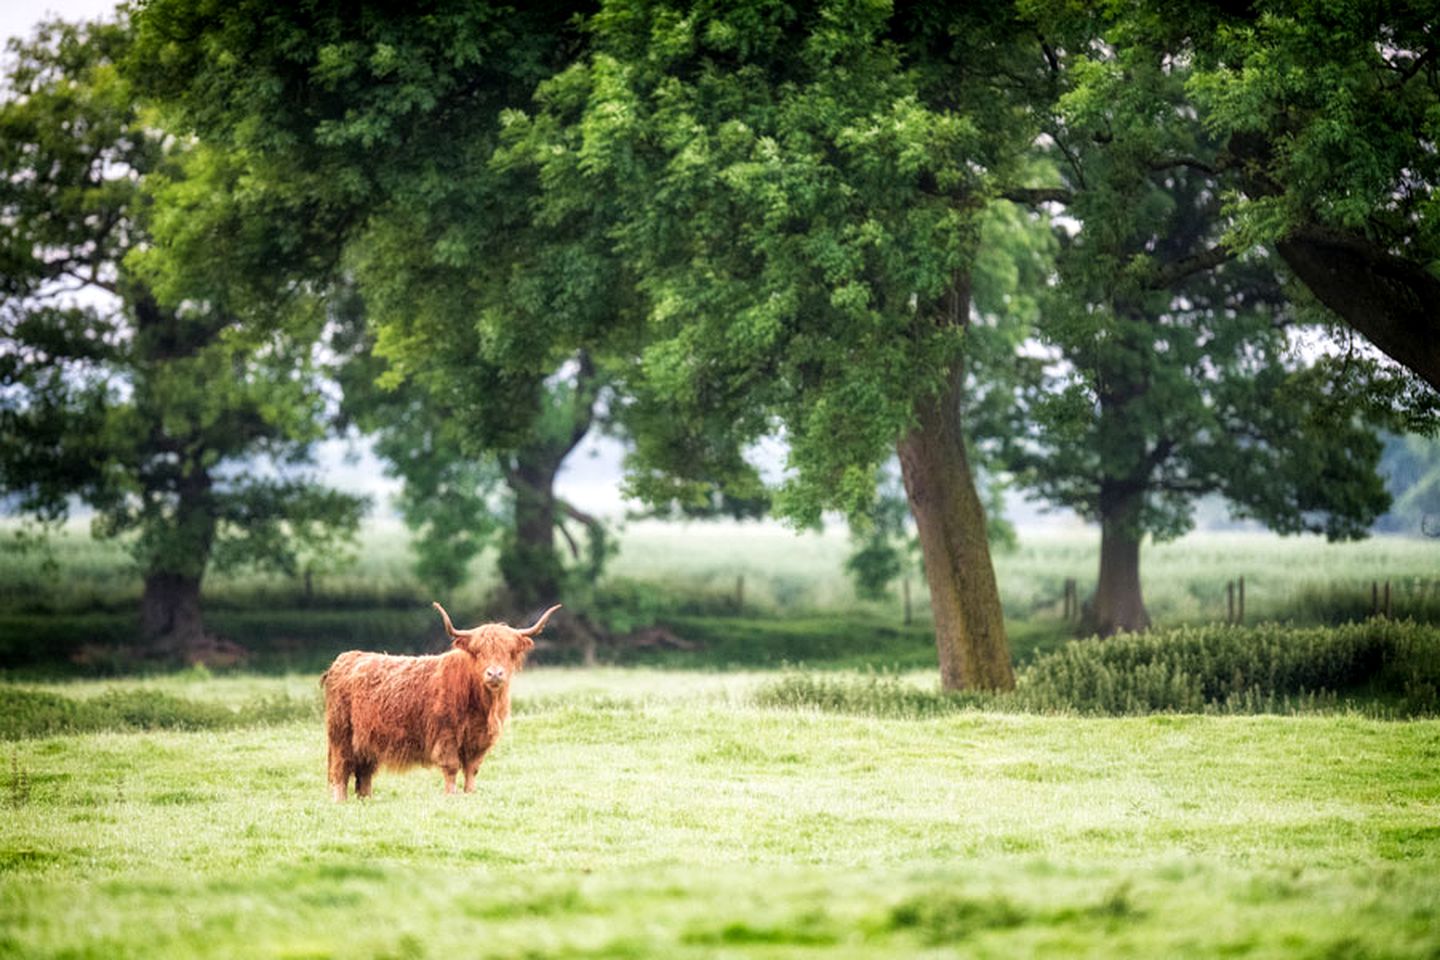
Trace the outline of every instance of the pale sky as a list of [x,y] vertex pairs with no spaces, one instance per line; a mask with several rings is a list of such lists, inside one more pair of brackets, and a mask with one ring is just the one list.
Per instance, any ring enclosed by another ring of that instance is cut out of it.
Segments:
[[90,20],[110,17],[117,5],[113,0],[11,0],[0,4],[0,33],[7,41],[12,37],[27,37],[37,22],[57,16],[66,20]]

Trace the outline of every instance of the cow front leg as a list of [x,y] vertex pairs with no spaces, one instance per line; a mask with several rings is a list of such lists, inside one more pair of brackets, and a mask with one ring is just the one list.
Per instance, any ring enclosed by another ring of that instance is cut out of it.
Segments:
[[465,764],[464,792],[472,794],[475,790],[476,778],[478,770],[484,758],[486,751],[482,749],[478,755]]
[[461,761],[457,744],[452,741],[441,741],[432,748],[431,755],[433,762],[440,767],[444,776],[444,789],[446,794],[452,794],[456,792],[456,778],[461,768]]

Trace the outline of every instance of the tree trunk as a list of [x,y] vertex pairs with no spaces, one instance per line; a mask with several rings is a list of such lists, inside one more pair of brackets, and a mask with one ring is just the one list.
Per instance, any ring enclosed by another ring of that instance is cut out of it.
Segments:
[[[942,686],[946,690],[972,689],[1009,690],[1016,682],[988,543],[984,510],[968,463],[962,422],[963,368],[957,362],[943,391],[916,404],[917,425],[896,444],[910,509],[916,521],[930,591]],[[969,300],[968,278],[961,278],[946,299],[950,323],[962,325],[968,320]]]
[[155,656],[189,659],[210,645],[204,628],[200,599],[201,577],[154,570],[145,576],[141,605],[141,631],[148,652]]
[[507,482],[514,498],[514,528],[503,544],[498,564],[513,603],[520,611],[555,603],[560,592],[563,569],[555,544],[557,515],[554,481],[560,462],[539,462],[532,451],[524,451],[513,469],[507,472]]
[[1147,629],[1151,623],[1143,601],[1140,576],[1140,553],[1142,536],[1134,525],[1140,504],[1139,494],[1128,492],[1107,496],[1102,486],[1101,544],[1098,582],[1092,606],[1084,622],[1084,631],[1106,636],[1122,631],[1137,632]]
[[[551,433],[540,432],[515,452],[504,474],[514,499],[514,526],[502,543],[498,564],[513,608],[517,614],[530,614],[568,598],[562,597],[568,574],[556,544],[557,531],[565,537],[577,564],[582,563],[579,548],[563,526],[562,514],[591,525],[598,522],[559,500],[555,492],[555,480],[566,458],[580,443],[593,424],[599,380],[591,360],[583,351],[577,359],[578,369],[565,420],[551,426]],[[567,609],[554,621],[549,635],[577,645],[586,666],[597,663],[597,630],[581,610]],[[577,570],[588,576],[598,573],[598,565],[594,571]],[[542,414],[536,423],[546,422]]]

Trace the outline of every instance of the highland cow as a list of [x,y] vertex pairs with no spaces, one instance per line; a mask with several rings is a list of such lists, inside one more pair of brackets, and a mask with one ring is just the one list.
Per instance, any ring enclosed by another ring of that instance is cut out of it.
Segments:
[[549,608],[533,626],[519,630],[497,622],[457,631],[443,607],[435,603],[454,648],[438,656],[399,656],[353,650],[339,655],[322,677],[329,751],[329,780],[334,800],[344,802],[353,775],[357,797],[370,797],[373,776],[379,765],[398,770],[416,766],[439,766],[443,773],[445,793],[455,793],[457,772],[464,769],[464,791],[473,793],[478,766],[500,736],[510,710],[509,681],[534,645],[534,640],[559,605]]

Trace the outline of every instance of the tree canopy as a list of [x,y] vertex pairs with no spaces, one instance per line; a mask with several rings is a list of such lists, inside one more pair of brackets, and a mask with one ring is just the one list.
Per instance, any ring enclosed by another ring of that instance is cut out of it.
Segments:
[[[86,25],[46,24],[32,42],[13,45],[8,97],[0,107],[0,261],[6,265],[0,305],[0,483],[25,512],[50,520],[65,516],[74,497],[96,511],[96,531],[108,536],[129,534],[145,579],[141,629],[154,649],[182,656],[200,655],[206,643],[199,607],[200,584],[210,563],[268,565],[295,574],[304,549],[323,549],[356,527],[363,502],[310,483],[294,469],[323,430],[324,405],[314,372],[318,314],[296,303],[282,315],[244,315],[236,302],[211,299],[202,280],[183,289],[190,296],[162,299],[151,279],[163,275],[167,255],[152,245],[152,179],[181,184],[199,155],[154,127],[116,66],[130,45],[130,26],[123,22]],[[268,475],[252,466],[261,457],[282,468]]]

